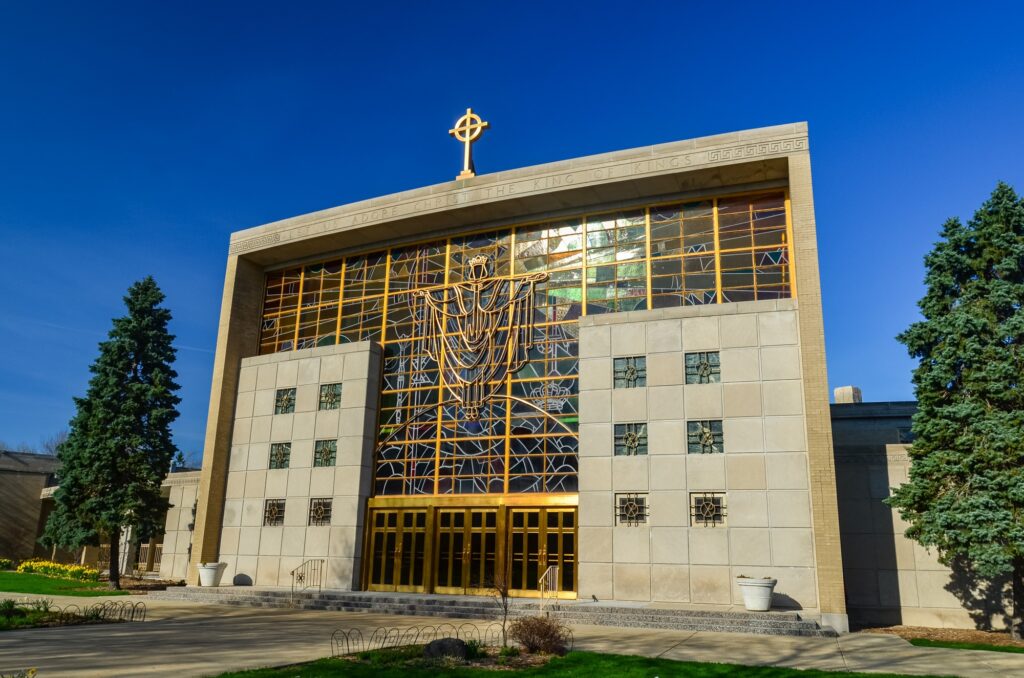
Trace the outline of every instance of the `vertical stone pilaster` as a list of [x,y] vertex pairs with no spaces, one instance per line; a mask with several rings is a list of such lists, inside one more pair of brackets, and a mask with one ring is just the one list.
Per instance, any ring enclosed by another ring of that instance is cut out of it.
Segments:
[[819,269],[809,153],[789,155],[790,192],[799,315],[798,327],[800,336],[806,419],[813,531],[820,607],[824,623],[834,625],[840,632],[848,630],[839,525],[835,467],[833,452]]
[[257,351],[264,278],[262,267],[233,255],[228,257],[218,332],[212,382],[191,558],[189,563],[187,579],[190,584],[198,584],[197,563],[218,560],[219,547],[240,363],[242,358],[254,355]]

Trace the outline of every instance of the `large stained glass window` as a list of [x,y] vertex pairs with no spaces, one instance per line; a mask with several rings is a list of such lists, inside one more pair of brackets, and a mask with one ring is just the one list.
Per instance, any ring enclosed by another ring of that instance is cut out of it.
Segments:
[[[375,477],[376,495],[434,495],[576,491],[578,411],[578,318],[582,315],[687,305],[784,298],[792,295],[789,236],[785,194],[777,192],[651,206],[466,235],[270,272],[267,276],[260,353],[375,339],[385,346]],[[478,322],[460,314],[460,299],[475,295],[494,311],[485,314],[496,347],[474,355],[490,355],[492,363],[457,364],[466,353],[452,352],[463,325]],[[513,351],[520,357],[513,372],[493,369]],[[468,375],[484,380],[471,388],[450,383]],[[460,394],[473,393],[471,408]]]

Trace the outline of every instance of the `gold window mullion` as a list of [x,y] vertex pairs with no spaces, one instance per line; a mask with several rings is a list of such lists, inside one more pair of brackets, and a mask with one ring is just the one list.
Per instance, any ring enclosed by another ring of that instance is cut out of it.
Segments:
[[339,276],[339,288],[338,305],[336,325],[335,344],[340,344],[340,330],[342,319],[342,313],[344,297],[344,284],[347,267],[347,258],[341,259],[341,266]]
[[385,259],[385,273],[384,290],[382,302],[381,339],[380,340],[383,346],[386,331],[388,302],[391,262],[391,257],[392,249],[388,248]]
[[646,245],[645,249],[646,261],[646,284],[647,310],[653,309],[652,275],[651,244],[651,224],[650,209],[648,206],[645,210],[645,237]]
[[756,301],[759,297],[758,290],[758,284],[755,249],[756,243],[755,212],[753,201],[748,200],[748,218],[750,237],[750,246],[751,281],[753,297]]
[[296,325],[294,335],[292,350],[298,350],[298,340],[301,327],[301,323],[303,303],[302,299],[306,267],[302,266],[300,269],[300,275],[299,288],[297,300],[296,317]]
[[[433,495],[438,497],[439,493],[440,464],[441,458],[440,454],[442,441],[443,411],[444,393],[444,351],[440,351],[438,359],[438,398],[435,439],[435,463]],[[444,284],[446,288],[449,283],[451,262],[451,238],[447,238],[445,244]],[[441,329],[440,342],[444,341],[446,322]]]
[[510,259],[510,276],[515,276],[515,266],[516,254],[515,250],[516,238],[516,228],[510,228],[510,247],[509,251]]
[[713,198],[713,234],[715,267],[716,289],[716,304],[722,304],[722,282],[721,259],[719,232],[719,203],[718,198]]
[[795,248],[793,238],[793,234],[791,208],[791,201],[789,192],[787,189],[784,194],[784,200],[786,224],[786,249],[788,257],[790,296],[795,299],[797,295],[797,288],[795,254]]
[[582,240],[581,244],[582,248],[582,265],[581,288],[581,317],[587,315],[588,300],[587,293],[588,261],[588,218],[585,216],[580,218],[580,223]]
[[511,451],[512,405],[512,374],[506,375],[506,394],[508,397],[506,401],[504,447],[503,494],[509,494],[509,472]]

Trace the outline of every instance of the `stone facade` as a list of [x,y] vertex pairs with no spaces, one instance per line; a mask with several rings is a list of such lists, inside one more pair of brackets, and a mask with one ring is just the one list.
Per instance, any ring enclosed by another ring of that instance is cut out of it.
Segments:
[[[581,321],[580,567],[579,596],[584,598],[733,605],[742,603],[734,578],[740,574],[777,577],[778,603],[813,611],[818,608],[811,515],[797,305],[792,299],[667,309],[588,317]],[[722,421],[724,453],[687,454],[687,422]],[[688,352],[719,352],[721,366],[720,383],[685,384],[684,357]],[[702,526],[690,519],[690,494],[722,493],[727,515],[722,525]],[[647,453],[639,456],[614,455],[614,425],[638,422],[647,424]],[[622,493],[637,493],[646,498],[650,512],[645,525],[616,525],[614,497]],[[612,377],[615,357],[645,357],[646,387],[613,388]]]
[[[324,587],[349,590],[358,587],[362,541],[362,522],[372,476],[373,427],[375,423],[380,369],[380,350],[376,343],[361,342],[248,358],[241,365],[218,560],[227,564],[223,577],[224,583],[290,586],[292,570],[308,559],[327,559]],[[331,505],[329,524],[310,525],[310,499],[327,499]],[[336,441],[335,462],[314,467],[315,441]],[[286,503],[282,525],[265,525],[265,502],[281,499]],[[282,443],[291,446],[286,468],[270,468],[271,445]],[[275,396],[279,390],[294,391],[293,412],[275,414]],[[320,388],[341,384],[340,402],[334,407],[323,407]]]
[[199,472],[180,472],[169,474],[162,485],[170,504],[165,520],[165,530],[162,539],[161,556],[158,564],[161,578],[166,579],[180,580],[186,577],[190,558],[199,483]]
[[60,465],[55,457],[45,455],[0,451],[0,506],[3,512],[3,518],[0,522],[0,557],[20,559],[49,554],[49,550],[38,544],[37,540],[45,523],[47,512],[41,499],[41,494]]
[[832,406],[844,566],[851,620],[858,625],[898,624],[960,628],[988,627],[1001,628],[1006,625],[1001,597],[1005,595],[1005,581],[987,587],[973,580],[962,571],[939,563],[935,552],[924,548],[904,536],[907,525],[896,512],[884,503],[893,488],[907,481],[910,466],[909,445],[911,418],[916,408],[914,402],[836,404]]

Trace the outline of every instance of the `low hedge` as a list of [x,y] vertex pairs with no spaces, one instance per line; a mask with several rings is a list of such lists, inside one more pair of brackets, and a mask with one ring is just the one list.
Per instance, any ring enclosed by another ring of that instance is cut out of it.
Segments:
[[34,573],[59,578],[81,581],[99,581],[99,570],[78,565],[69,565],[43,560],[28,560],[21,563],[17,568],[18,573]]

